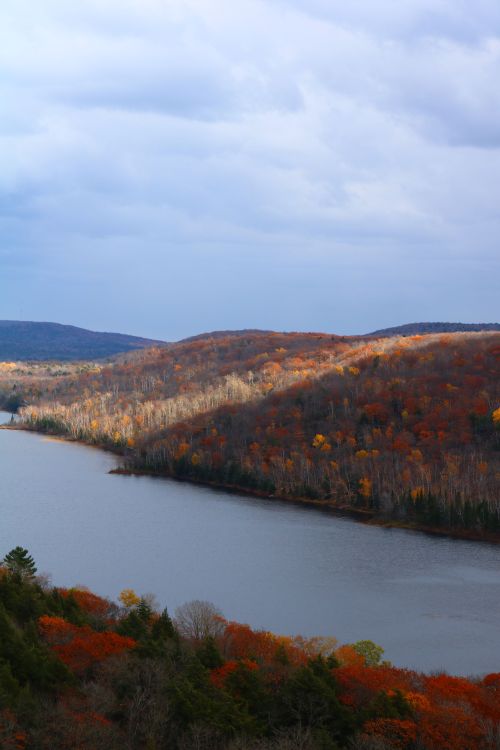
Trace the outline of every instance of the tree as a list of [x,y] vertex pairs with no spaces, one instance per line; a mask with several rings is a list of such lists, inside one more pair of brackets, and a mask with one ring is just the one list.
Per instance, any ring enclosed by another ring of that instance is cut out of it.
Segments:
[[119,600],[122,602],[123,606],[128,609],[137,606],[141,601],[140,597],[136,594],[134,590],[130,588],[125,588],[127,589],[123,589],[119,596]]
[[384,652],[384,649],[370,640],[360,640],[353,644],[352,647],[357,653],[364,657],[365,663],[368,666],[373,667],[379,665],[382,656]]
[[221,612],[211,603],[207,601],[193,600],[182,605],[176,609],[174,621],[177,629],[182,636],[198,641],[202,641],[210,637],[215,638],[223,632],[224,628],[224,623]]
[[28,579],[33,578],[37,570],[34,560],[29,554],[28,550],[19,546],[15,546],[3,559],[2,564],[12,573],[23,579]]

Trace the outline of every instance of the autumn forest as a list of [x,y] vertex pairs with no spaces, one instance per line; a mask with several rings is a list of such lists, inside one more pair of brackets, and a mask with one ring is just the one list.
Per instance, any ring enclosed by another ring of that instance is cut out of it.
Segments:
[[107,361],[70,363],[14,362],[0,364],[0,400],[4,407],[19,411],[18,427],[46,432],[111,449],[122,456],[123,471],[154,473],[312,504],[354,514],[362,520],[440,530],[464,536],[492,538],[500,534],[500,404],[499,377],[500,333],[493,331],[362,337],[256,332],[201,336],[181,342],[119,355]]
[[153,600],[125,587],[117,604],[82,587],[66,588],[53,587],[44,576],[38,576],[35,562],[27,550],[19,546],[6,553],[0,565],[0,746],[5,750],[288,750],[497,750],[500,733],[500,675],[494,672],[475,679],[423,673],[394,667],[383,659],[383,648],[367,640],[340,646],[333,638],[283,637],[224,619],[214,606],[204,601],[190,601],[173,612],[159,611]]

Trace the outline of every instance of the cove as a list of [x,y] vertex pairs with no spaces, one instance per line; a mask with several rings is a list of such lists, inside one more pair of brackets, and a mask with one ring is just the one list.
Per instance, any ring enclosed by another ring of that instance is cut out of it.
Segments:
[[[446,670],[453,674],[478,674],[500,670],[500,546],[367,525],[316,510],[279,501],[246,497],[167,479],[113,475],[107,473],[116,466],[116,458],[99,450],[20,431],[0,430],[0,556],[18,544],[28,548],[41,571],[50,572],[56,586],[86,585],[97,593],[116,598],[122,588],[131,587],[140,593],[154,592],[160,604],[172,613],[181,602],[197,598],[212,601],[230,618],[279,633],[336,636],[341,643],[370,638],[385,648],[385,656],[397,665],[426,670]],[[11,415],[3,414],[0,421],[7,422]]]

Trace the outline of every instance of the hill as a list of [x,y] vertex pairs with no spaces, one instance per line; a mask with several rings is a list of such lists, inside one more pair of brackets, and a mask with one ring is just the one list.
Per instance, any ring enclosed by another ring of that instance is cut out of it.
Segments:
[[471,534],[500,534],[500,332],[476,332],[376,338],[340,337],[327,334],[253,334],[203,339],[138,352],[108,365],[68,374],[10,371],[0,378],[0,392],[22,394],[27,406],[20,411],[25,426],[112,448],[123,455],[128,469],[163,474],[343,509],[374,518]]
[[269,330],[255,329],[244,329],[240,330],[220,330],[207,332],[184,338],[178,343],[183,343],[202,340],[200,339],[221,339],[229,337],[235,337],[247,335],[268,335],[274,332]]
[[96,332],[73,326],[54,323],[21,321],[10,321],[2,320],[0,324],[0,361],[36,360],[34,361],[53,360],[64,361],[98,359],[133,350],[153,346],[161,342],[123,334]]
[[433,333],[471,332],[486,331],[500,331],[500,324],[496,323],[483,323],[471,324],[443,322],[423,322],[402,325],[378,330],[366,335],[371,336],[417,335]]
[[381,660],[384,648],[365,640],[341,646],[331,637],[280,636],[225,619],[212,604],[202,601],[189,602],[177,609],[173,621],[166,609],[158,613],[150,596],[139,597],[131,588],[122,590],[119,605],[80,587],[70,589],[54,587],[35,575],[37,567],[27,551],[18,547],[6,554],[0,567],[0,745],[3,750],[149,750],[164,748],[171,750],[415,750],[495,750],[500,729],[499,672],[473,680],[436,673],[429,675],[395,667]]

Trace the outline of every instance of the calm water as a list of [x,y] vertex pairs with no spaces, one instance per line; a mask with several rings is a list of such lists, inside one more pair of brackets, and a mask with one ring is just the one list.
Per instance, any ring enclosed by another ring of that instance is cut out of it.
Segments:
[[500,546],[436,538],[409,532],[368,527],[353,521],[278,502],[246,498],[163,479],[126,477],[108,474],[116,459],[100,451],[20,432],[0,431],[0,556],[17,544],[27,547],[36,559],[40,571],[49,571],[56,585],[84,584],[99,593],[116,597],[122,588],[131,587],[141,593],[154,592],[161,604],[173,611],[182,602],[199,597],[216,603],[227,617],[283,633],[335,635],[341,642],[369,638],[384,646],[387,657],[397,665],[470,674],[500,670]]

